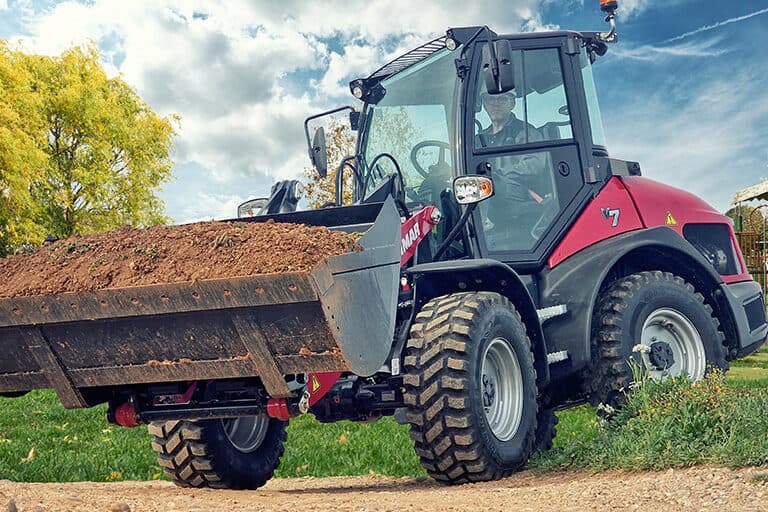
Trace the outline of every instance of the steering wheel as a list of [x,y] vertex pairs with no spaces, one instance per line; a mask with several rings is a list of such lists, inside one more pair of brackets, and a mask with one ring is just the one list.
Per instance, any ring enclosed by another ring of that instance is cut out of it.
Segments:
[[410,158],[415,170],[423,177],[426,178],[430,175],[418,162],[418,153],[423,149],[427,147],[435,147],[439,149],[438,160],[437,165],[448,165],[446,158],[446,152],[451,149],[449,144],[443,141],[435,140],[425,140],[416,144],[412,149],[410,154]]

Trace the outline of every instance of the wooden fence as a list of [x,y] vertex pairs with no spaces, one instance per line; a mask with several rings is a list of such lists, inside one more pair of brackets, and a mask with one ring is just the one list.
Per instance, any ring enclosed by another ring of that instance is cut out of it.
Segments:
[[763,286],[765,292],[766,282],[766,268],[765,259],[768,255],[763,238],[762,233],[750,232],[737,232],[735,233],[749,271],[755,280]]

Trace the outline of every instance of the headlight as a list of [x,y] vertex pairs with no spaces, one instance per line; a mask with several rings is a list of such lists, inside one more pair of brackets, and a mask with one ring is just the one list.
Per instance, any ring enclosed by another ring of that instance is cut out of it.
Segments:
[[479,176],[463,176],[455,179],[453,185],[454,196],[459,204],[470,204],[479,202],[491,197],[494,193],[493,181],[489,177]]

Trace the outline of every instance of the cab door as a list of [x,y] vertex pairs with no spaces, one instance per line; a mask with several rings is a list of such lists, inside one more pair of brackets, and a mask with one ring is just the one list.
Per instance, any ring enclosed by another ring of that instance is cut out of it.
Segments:
[[[511,40],[516,86],[514,92],[498,95],[488,95],[482,75],[478,71],[469,79],[466,93],[467,105],[465,114],[466,168],[469,174],[489,169],[494,182],[495,195],[479,205],[474,214],[473,221],[481,255],[510,263],[519,271],[534,270],[542,267],[547,256],[577,213],[586,204],[589,194],[582,163],[588,160],[587,145],[578,143],[588,137],[588,122],[583,114],[582,95],[574,94],[581,86],[580,77],[573,71],[578,69],[578,47],[566,37],[533,38],[529,36]],[[482,47],[488,43],[478,42],[474,50],[475,70],[481,70]]]

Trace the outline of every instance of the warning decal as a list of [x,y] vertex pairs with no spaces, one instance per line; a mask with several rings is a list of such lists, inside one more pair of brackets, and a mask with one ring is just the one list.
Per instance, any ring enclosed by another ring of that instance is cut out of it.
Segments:
[[318,391],[320,387],[320,383],[316,376],[316,375],[313,374],[311,380],[311,389],[312,393],[316,393]]
[[672,215],[671,212],[667,211],[666,216],[666,225],[670,226],[674,226],[678,224],[676,220]]

